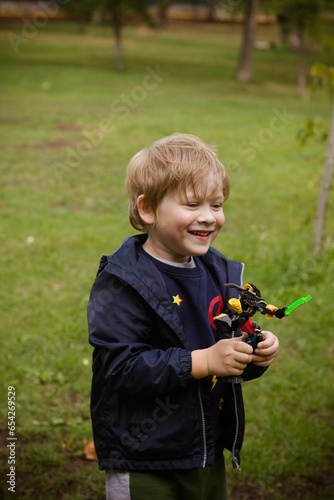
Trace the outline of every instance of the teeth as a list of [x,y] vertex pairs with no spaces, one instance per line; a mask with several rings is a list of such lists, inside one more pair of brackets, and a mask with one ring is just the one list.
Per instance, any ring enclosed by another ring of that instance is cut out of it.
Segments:
[[192,234],[203,236],[208,236],[209,234],[209,232],[208,232],[192,231]]

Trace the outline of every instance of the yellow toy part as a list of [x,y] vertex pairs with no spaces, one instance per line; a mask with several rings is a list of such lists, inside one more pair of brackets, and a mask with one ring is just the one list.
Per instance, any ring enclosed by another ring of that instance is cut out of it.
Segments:
[[217,316],[213,317],[213,320],[219,319],[225,316],[227,316],[227,314],[226,313],[222,313]]
[[240,301],[237,299],[233,298],[228,301],[231,309],[237,313],[240,314],[242,313],[242,307]]
[[[273,305],[270,304],[266,306],[266,310],[267,309],[273,312],[273,313],[279,309]],[[274,317],[274,313],[273,315],[267,314],[266,317],[266,319],[270,319]]]

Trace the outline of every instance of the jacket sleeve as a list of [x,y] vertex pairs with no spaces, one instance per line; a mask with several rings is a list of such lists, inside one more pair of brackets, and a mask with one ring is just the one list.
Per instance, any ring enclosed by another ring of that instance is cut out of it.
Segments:
[[114,390],[129,393],[161,394],[185,387],[192,378],[190,374],[191,370],[191,352],[179,347],[171,347],[165,343],[161,330],[161,320],[139,294],[130,286],[103,270],[98,275],[92,288],[87,310],[88,314],[89,340],[96,350],[94,357],[93,370],[103,370],[103,376],[111,385]]
[[244,381],[247,381],[255,379],[263,375],[268,368],[269,367],[261,367],[257,366],[252,363],[250,363],[246,368],[243,373],[242,377]]

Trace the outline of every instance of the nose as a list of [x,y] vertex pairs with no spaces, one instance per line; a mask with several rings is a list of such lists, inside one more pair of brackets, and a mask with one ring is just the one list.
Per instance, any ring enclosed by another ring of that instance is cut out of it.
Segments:
[[211,206],[202,206],[197,218],[198,222],[204,224],[214,224],[216,220],[216,218],[213,211],[212,212]]

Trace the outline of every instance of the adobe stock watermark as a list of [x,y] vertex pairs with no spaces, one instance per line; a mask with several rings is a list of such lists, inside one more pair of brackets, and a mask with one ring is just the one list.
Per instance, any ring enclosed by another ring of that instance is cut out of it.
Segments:
[[240,145],[240,153],[246,156],[246,160],[249,162],[254,160],[258,152],[263,151],[273,140],[277,133],[282,132],[285,128],[289,126],[291,122],[296,116],[295,114],[288,113],[286,105],[284,106],[282,112],[276,108],[272,108],[273,117],[270,120],[268,127],[261,128],[255,136],[251,137]]
[[107,285],[103,288],[95,292],[93,296],[92,295],[93,300],[92,305],[92,311],[94,311],[94,314],[103,312],[106,308],[110,308],[112,301],[114,300],[114,296],[119,294],[123,292],[128,285],[127,283],[113,276],[112,276],[109,281]]
[[84,130],[82,133],[84,139],[77,143],[75,147],[67,146],[66,151],[66,157],[63,163],[58,161],[53,163],[52,168],[57,179],[60,180],[65,173],[77,168],[83,159],[91,154],[96,147],[100,146],[106,136],[110,135],[115,130],[115,120],[125,120],[147,97],[150,93],[163,83],[164,79],[169,76],[169,73],[161,70],[160,65],[156,65],[155,69],[148,66],[145,67],[146,73],[140,85],[134,86],[129,94],[123,94],[118,98],[113,100],[110,107],[110,111],[114,116],[111,118],[103,118],[94,130]]
[[21,18],[21,27],[20,34],[14,32],[10,32],[7,37],[11,46],[15,53],[18,53],[21,45],[25,45],[37,35],[40,29],[47,25],[49,21],[49,19],[59,12],[61,7],[67,5],[71,0],[46,0],[44,1],[39,1],[35,6],[31,18],[25,16]]
[[[259,498],[269,498],[270,496],[263,497],[262,494],[268,494],[268,486],[273,483],[280,483],[279,479],[283,476],[285,472],[291,465],[295,463],[302,454],[303,450],[299,448],[296,440],[288,441],[286,439],[282,439],[276,455],[266,464],[265,468],[261,470],[261,475],[255,474],[252,469],[252,464],[249,462],[247,457],[244,457],[245,464],[242,473],[243,477],[242,482],[245,485],[249,485],[252,489],[256,484],[256,487]],[[248,497],[248,495],[244,496],[242,493],[235,497],[241,500]],[[266,439],[270,439],[270,432],[266,438]],[[282,494],[283,491],[278,488]]]
[[[266,149],[273,141],[276,135],[280,133],[290,125],[292,120],[296,118],[297,115],[288,112],[287,107],[285,105],[282,110],[276,108],[272,108],[272,116],[267,127],[264,127],[259,130],[256,135],[249,137],[247,141],[242,142],[239,147],[238,152],[247,158],[244,159],[248,162],[254,161],[258,153]],[[228,175],[231,176],[235,175],[242,170],[242,165],[236,160],[229,160],[224,164],[226,168]]]
[[[241,143],[238,152],[246,157],[246,161],[250,162],[256,159],[257,154],[267,148],[274,139],[275,136],[287,128],[291,122],[297,116],[287,111],[287,107],[284,105],[282,111],[276,108],[272,108],[273,115],[269,122],[268,127],[264,127],[259,130],[257,134],[251,137],[248,137],[248,140]],[[236,160],[227,160],[224,164],[229,177],[231,177],[238,174],[243,168],[240,162]]]
[[7,439],[8,457],[8,461],[9,471],[7,474],[7,490],[15,494],[16,490],[16,448],[17,444],[16,425],[16,388],[10,385],[8,388],[8,410],[7,414],[8,424],[8,435]]
[[[158,397],[154,400],[155,406],[150,416],[143,419],[138,425],[132,424],[128,430],[124,431],[120,438],[121,444],[132,452],[138,449],[141,443],[147,439],[156,432],[160,424],[166,422],[173,413],[180,408],[180,404],[172,403],[170,396],[166,396],[164,400]],[[111,452],[111,457],[120,461],[123,457],[120,451],[116,449]]]

